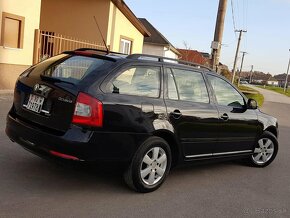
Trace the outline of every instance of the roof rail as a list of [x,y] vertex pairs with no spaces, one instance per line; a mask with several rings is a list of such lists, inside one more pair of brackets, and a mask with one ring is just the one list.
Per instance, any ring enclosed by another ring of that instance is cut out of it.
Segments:
[[212,71],[212,69],[206,66],[192,62],[180,60],[178,59],[169,58],[165,57],[152,55],[142,54],[133,54],[126,57],[129,59],[141,59],[154,61],[161,62],[177,62],[179,64],[189,65],[192,66],[209,70],[210,71]]
[[76,51],[95,51],[108,53],[107,50],[96,49],[92,48],[80,48],[73,50]]
[[62,54],[77,55],[81,55],[91,57],[96,57],[101,59],[105,59],[107,60],[114,61],[115,63],[116,59],[114,58],[113,58],[109,55],[105,55],[94,53],[90,53],[83,51],[76,50],[72,51],[63,51]]
[[123,55],[127,55],[122,53],[109,51],[109,52],[106,50],[97,49],[91,48],[80,48],[73,51],[90,51],[103,52],[107,54],[114,54]]

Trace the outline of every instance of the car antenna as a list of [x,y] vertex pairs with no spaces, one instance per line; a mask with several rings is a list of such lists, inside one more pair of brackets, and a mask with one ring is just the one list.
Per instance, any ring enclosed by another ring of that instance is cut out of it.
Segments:
[[95,16],[93,16],[96,24],[101,35],[102,39],[107,51],[107,54],[109,54],[109,52],[110,52],[108,47],[105,41],[102,33],[99,26]]

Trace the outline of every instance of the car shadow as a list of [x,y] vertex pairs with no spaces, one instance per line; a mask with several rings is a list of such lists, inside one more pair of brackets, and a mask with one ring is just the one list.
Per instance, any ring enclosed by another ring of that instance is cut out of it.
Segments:
[[[28,187],[34,191],[39,192],[37,191],[43,192],[43,189],[50,192],[57,192],[81,191],[96,192],[99,194],[105,193],[124,194],[135,193],[128,188],[123,180],[122,174],[125,169],[123,165],[110,165],[102,163],[97,165],[92,164],[60,162],[52,162],[36,157],[33,158],[26,158],[21,161],[21,166],[13,169],[15,174],[17,177],[19,186],[24,184],[26,188]],[[178,180],[181,175],[184,179],[188,176],[199,176],[206,172],[210,173],[219,172],[225,168],[230,168],[234,166],[239,166],[244,165],[240,162],[234,161],[230,161],[226,162],[214,163],[199,165],[192,164],[173,168],[170,173],[169,180]]]
[[21,161],[21,167],[14,167],[14,175],[17,175],[18,183],[19,185],[24,184],[35,190],[44,188],[48,190],[57,192],[59,191],[82,190],[93,191],[98,190],[98,193],[111,191],[123,193],[127,193],[132,191],[123,183],[121,167],[113,166],[83,164],[54,162],[41,159],[41,158],[36,157],[29,159],[27,158]]

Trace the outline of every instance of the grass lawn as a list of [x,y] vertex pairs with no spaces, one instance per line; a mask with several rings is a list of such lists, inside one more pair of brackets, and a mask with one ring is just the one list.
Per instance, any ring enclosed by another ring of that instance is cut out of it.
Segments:
[[278,93],[283,94],[289,97],[290,97],[290,88],[288,88],[288,89],[285,94],[283,88],[279,87],[271,86],[264,86],[266,87],[262,86],[258,86],[259,88],[263,88],[265,89],[274,91]]
[[258,104],[259,108],[260,107],[263,105],[264,101],[264,96],[262,94],[255,90],[251,88],[241,85],[240,84],[239,88],[241,91],[242,92],[246,95],[247,98],[251,98],[256,100]]
[[251,98],[256,100],[258,104],[259,108],[260,107],[263,105],[264,101],[264,96],[260,93],[256,93],[258,94],[245,94],[247,98]]

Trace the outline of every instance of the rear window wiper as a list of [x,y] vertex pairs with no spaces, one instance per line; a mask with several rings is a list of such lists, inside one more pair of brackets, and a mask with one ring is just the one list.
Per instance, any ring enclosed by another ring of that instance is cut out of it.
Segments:
[[59,79],[55,77],[46,76],[42,74],[40,76],[42,80],[50,81],[55,82],[61,82],[71,84],[75,86],[76,84],[72,82],[64,80]]

